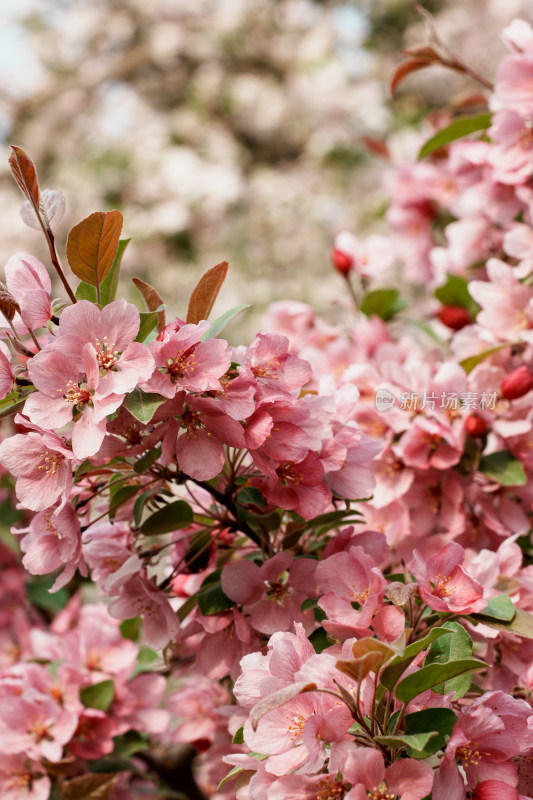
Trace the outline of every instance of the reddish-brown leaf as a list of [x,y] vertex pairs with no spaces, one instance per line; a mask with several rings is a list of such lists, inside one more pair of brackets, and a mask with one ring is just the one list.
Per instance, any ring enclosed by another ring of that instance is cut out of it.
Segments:
[[18,184],[23,193],[37,211],[39,209],[40,197],[40,193],[37,174],[35,166],[30,157],[19,147],[15,146],[11,146],[11,154],[9,158],[9,163],[13,176]]
[[414,57],[400,63],[394,71],[390,81],[389,88],[391,94],[393,94],[401,82],[410,74],[426,67],[432,63],[431,59],[424,57]]
[[360,138],[362,143],[372,154],[390,160],[390,153],[387,144],[384,140],[368,136],[364,136]]
[[228,262],[223,261],[210,269],[204,274],[195,288],[191,296],[188,307],[186,319],[187,323],[197,323],[203,320],[207,319],[216,299],[227,274],[228,266]]
[[[132,281],[141,294],[149,311],[156,311],[164,302],[157,290],[149,284],[141,279],[133,276]],[[160,332],[165,326],[166,324],[164,308],[158,312],[158,323],[157,327]]]
[[123,221],[123,217],[120,211],[114,210],[107,212],[95,212],[71,229],[68,236],[66,249],[68,262],[74,274],[83,281],[93,286],[97,286],[102,283],[111,268],[118,248]]
[[60,784],[60,793],[63,800],[108,800],[117,781],[117,773],[104,773],[102,774],[87,774],[73,778]]

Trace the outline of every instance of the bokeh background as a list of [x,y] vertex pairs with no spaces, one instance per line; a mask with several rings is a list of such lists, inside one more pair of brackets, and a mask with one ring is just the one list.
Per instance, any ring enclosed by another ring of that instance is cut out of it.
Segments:
[[[19,217],[20,195],[6,167],[10,143],[24,147],[37,164],[42,188],[58,188],[67,196],[67,212],[56,234],[60,248],[70,227],[95,210],[118,208],[125,214],[125,235],[134,237],[125,257],[123,294],[135,296],[128,278],[135,274],[154,284],[166,298],[170,314],[185,315],[188,295],[204,270],[222,260],[230,261],[230,274],[214,313],[245,302],[254,306],[226,332],[232,342],[250,340],[269,302],[289,298],[312,303],[319,312],[332,319],[343,313],[343,280],[331,270],[329,256],[335,234],[344,228],[362,236],[370,230],[383,230],[386,189],[381,185],[389,163],[413,157],[422,138],[430,133],[425,113],[445,103],[460,105],[479,87],[438,67],[409,77],[392,100],[387,82],[404,46],[424,43],[424,27],[412,0],[74,0],[0,0],[0,267],[15,250],[29,250],[46,261],[46,251],[37,233],[25,227]],[[515,15],[533,21],[532,0],[426,0],[423,6],[434,14],[441,39],[489,80],[505,50],[498,33]],[[381,144],[388,139],[388,156]]]

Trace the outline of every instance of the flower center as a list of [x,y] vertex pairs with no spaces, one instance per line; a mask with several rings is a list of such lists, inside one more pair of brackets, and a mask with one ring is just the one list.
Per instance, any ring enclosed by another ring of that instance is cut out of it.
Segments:
[[277,467],[276,473],[282,485],[292,484],[297,485],[301,483],[302,479],[302,474],[297,472],[295,469],[295,465],[291,462],[284,462]]
[[119,351],[113,350],[115,343],[109,344],[105,335],[102,343],[99,339],[95,339],[96,358],[101,369],[108,371],[114,368],[118,360],[120,355]]
[[[73,405],[82,406],[88,403],[91,397],[91,393],[88,388],[81,387],[79,384],[70,379],[66,386],[66,390],[63,394],[65,401],[66,402]],[[57,390],[61,393],[61,388]]]
[[301,712],[298,712],[291,717],[288,713],[285,717],[289,721],[287,727],[287,734],[291,740],[293,742],[302,735],[305,723],[305,719]]
[[165,370],[170,377],[172,382],[174,382],[180,378],[186,377],[188,373],[194,371],[197,365],[197,362],[194,356],[195,344],[189,348],[178,355],[173,359],[169,357]]
[[39,465],[38,469],[48,475],[55,475],[61,465],[64,461],[65,457],[62,453],[46,450],[38,455],[42,459],[42,463]]
[[479,742],[473,742],[469,739],[465,745],[457,749],[457,754],[461,761],[464,767],[473,766],[478,766],[483,756],[490,757],[492,753],[484,753],[479,751]]
[[278,380],[278,375],[277,373],[281,365],[280,361],[274,358],[269,359],[260,366],[252,366],[251,371],[256,379],[265,379]]
[[200,413],[189,410],[185,410],[182,415],[182,425],[187,429],[187,433],[191,434],[195,434],[196,430],[205,427]]
[[445,587],[445,584],[450,580],[450,576],[443,576],[439,573],[434,576],[434,580],[433,595],[440,598],[447,597],[453,594],[453,589]]
[[329,777],[319,781],[316,787],[317,790],[316,795],[316,800],[341,800],[344,794],[346,788],[344,784],[340,784],[332,778]]

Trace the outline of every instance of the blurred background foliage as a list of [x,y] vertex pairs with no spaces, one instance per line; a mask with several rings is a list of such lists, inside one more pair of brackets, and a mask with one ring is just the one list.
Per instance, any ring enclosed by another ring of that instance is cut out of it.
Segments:
[[[346,228],[359,235],[380,226],[386,197],[380,183],[384,167],[415,155],[419,143],[431,133],[424,112],[449,100],[459,105],[479,87],[437,67],[408,78],[392,101],[386,85],[403,47],[425,42],[423,25],[412,0],[146,0],[2,0],[0,15],[0,148],[3,156],[0,174],[0,256],[4,263],[15,250],[28,250],[46,260],[46,252],[37,234],[24,227],[18,215],[19,196],[6,166],[10,143],[24,147],[37,164],[42,188],[60,188],[67,197],[67,213],[57,233],[61,242],[71,226],[93,211],[120,208],[126,217],[125,235],[134,237],[125,259],[125,293],[134,298],[126,278],[137,275],[154,284],[167,299],[171,314],[185,315],[188,295],[203,271],[221,260],[229,260],[231,272],[214,312],[242,303],[253,303],[253,310],[227,333],[231,341],[252,336],[269,301],[290,298],[309,302],[332,320],[342,311],[342,281],[330,268],[329,253],[335,233]],[[440,38],[489,79],[504,50],[497,34],[516,15],[533,21],[531,1],[522,0],[425,0],[424,7],[435,15]],[[381,143],[389,138],[388,156]]]

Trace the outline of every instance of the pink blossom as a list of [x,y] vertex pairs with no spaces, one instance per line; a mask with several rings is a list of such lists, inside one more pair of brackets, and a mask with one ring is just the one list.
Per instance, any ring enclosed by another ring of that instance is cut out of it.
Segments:
[[43,757],[51,761],[57,761],[61,758],[64,745],[71,739],[77,724],[77,718],[72,712],[63,709],[51,698],[34,689],[26,689],[23,696],[8,695],[0,699],[0,713],[1,717],[0,734],[0,746],[4,754],[24,752],[32,758],[39,759]]
[[175,613],[172,609],[164,592],[160,591],[154,584],[141,574],[137,574],[121,587],[119,597],[109,606],[109,613],[117,619],[127,619],[140,615],[144,621],[143,629],[145,638],[148,645],[157,649],[163,648],[179,631],[179,621]]
[[[316,571],[316,580],[318,585],[325,593],[317,603],[326,613],[328,618],[323,624],[326,630],[343,638],[354,635],[356,631],[368,627],[383,598],[386,586],[386,580],[371,558],[358,545],[345,552],[337,553],[320,562]],[[354,609],[353,603],[358,603],[359,610]]]
[[19,501],[27,508],[34,511],[42,511],[50,507],[60,498],[65,498],[70,488],[72,477],[70,462],[73,458],[73,454],[62,439],[54,433],[45,431],[41,433],[33,432],[13,435],[0,443],[0,462],[16,479],[15,490]]
[[141,387],[146,391],[155,392],[172,399],[178,390],[183,389],[195,392],[202,392],[210,390],[222,391],[220,379],[230,367],[231,357],[225,340],[212,339],[202,343],[201,338],[207,327],[206,322],[197,325],[185,324],[175,331],[166,331],[164,336],[150,343],[149,347],[155,362],[155,369],[149,380],[145,381]]
[[244,363],[240,370],[240,374],[255,382],[258,387],[260,396],[280,399],[305,385],[310,380],[312,373],[311,367],[307,362],[296,356],[289,353],[289,341],[285,336],[267,333],[259,333],[251,346],[247,349]]
[[11,354],[6,345],[2,342],[0,342],[0,400],[3,399],[12,391],[15,379],[15,375],[11,360]]
[[57,349],[43,350],[33,357],[28,368],[30,377],[38,391],[26,399],[25,412],[31,421],[46,428],[60,428],[73,420],[72,442],[74,455],[81,459],[94,455],[100,447],[106,431],[106,416],[116,410],[122,402],[125,394],[114,394],[109,382],[102,381],[100,386],[100,370],[95,349],[89,342],[82,347],[82,371],[78,365],[76,359]]
[[77,727],[69,744],[70,751],[80,758],[87,759],[97,759],[112,752],[114,748],[113,736],[118,732],[116,722],[104,712],[93,708],[85,708],[79,715]]
[[168,426],[164,436],[162,453],[164,462],[168,463],[175,457],[181,470],[189,476],[198,480],[208,480],[215,477],[221,471],[225,458],[223,444],[242,449],[245,445],[243,428],[239,422],[226,414],[215,400],[208,398],[198,398],[181,392],[175,399],[173,406],[173,419]]
[[51,787],[51,782],[42,765],[37,761],[30,759],[24,753],[10,754],[3,753],[0,757],[0,794],[4,800],[48,800]]
[[52,309],[50,300],[51,282],[48,272],[42,262],[34,256],[25,252],[19,252],[12,256],[5,265],[6,284],[9,291],[17,301],[21,309],[20,315],[26,327],[31,330],[39,328],[46,324],[52,316]]
[[468,574],[460,565],[464,559],[464,549],[456,543],[451,542],[435,555],[425,560],[418,550],[414,550],[414,556],[409,568],[417,580],[419,593],[423,600],[430,608],[439,611],[467,614],[482,610],[487,605],[483,597],[483,587]]
[[23,563],[31,574],[39,575],[46,574],[64,566],[66,567],[61,576],[57,578],[51,591],[56,591],[69,582],[79,566],[84,567],[81,551],[81,535],[79,522],[72,505],[68,504],[58,506],[57,504],[34,516],[28,528],[15,530],[16,534],[25,534],[20,543],[21,549],[24,554]]
[[83,300],[64,309],[61,315],[57,338],[52,346],[70,358],[74,359],[80,371],[86,371],[84,356],[85,346],[89,343],[93,346],[102,384],[99,391],[109,394],[124,394],[130,392],[141,381],[146,381],[153,372],[154,362],[149,349],[143,344],[134,341],[140,325],[140,316],[136,307],[122,299],[110,303],[100,310],[96,304]]
[[433,779],[433,770],[428,764],[412,759],[400,759],[385,767],[382,752],[369,748],[356,748],[347,746],[343,753],[335,759],[334,764],[342,774],[344,779],[352,783],[353,787],[346,796],[347,800],[367,800],[368,794],[372,794],[376,797],[385,796],[395,797],[399,800],[421,800],[432,791]]

